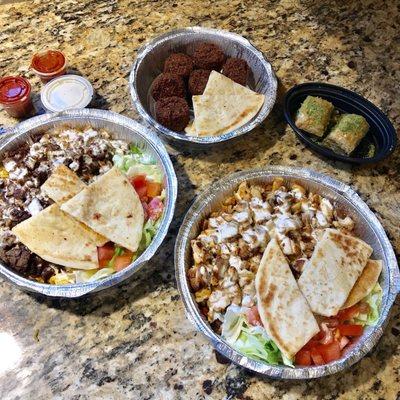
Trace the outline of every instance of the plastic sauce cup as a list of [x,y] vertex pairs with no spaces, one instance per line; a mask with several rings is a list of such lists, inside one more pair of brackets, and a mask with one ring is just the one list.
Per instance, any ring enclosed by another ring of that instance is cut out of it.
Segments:
[[19,76],[8,76],[0,79],[0,103],[10,116],[18,118],[24,117],[30,114],[33,109],[33,105],[31,99],[31,86],[28,80]]
[[42,81],[43,82],[47,82],[54,78],[65,74],[66,70],[66,59],[63,53],[59,51],[55,50],[46,50],[46,51],[35,53],[32,59],[31,64],[31,68]]
[[68,75],[61,76],[49,82],[42,88],[41,95],[41,102],[46,110],[52,112],[57,112],[72,109],[82,109],[89,105],[93,97],[94,92],[91,83],[86,79],[80,76],[67,74]]

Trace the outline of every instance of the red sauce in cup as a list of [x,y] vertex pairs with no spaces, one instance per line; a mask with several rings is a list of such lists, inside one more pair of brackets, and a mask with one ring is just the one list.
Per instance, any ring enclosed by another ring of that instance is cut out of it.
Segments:
[[15,77],[11,76],[0,79],[0,103],[10,116],[18,118],[24,117],[30,114],[33,108],[31,97],[31,86],[28,80],[19,76]]
[[34,54],[31,63],[31,67],[38,76],[39,76],[44,83],[58,76],[65,74],[66,66],[66,60],[64,55],[62,52],[55,50],[49,50]]

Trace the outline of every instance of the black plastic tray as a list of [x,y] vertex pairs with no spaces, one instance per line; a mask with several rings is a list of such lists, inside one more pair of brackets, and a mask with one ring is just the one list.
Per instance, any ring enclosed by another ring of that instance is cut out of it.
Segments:
[[[397,135],[393,126],[390,121],[383,112],[373,104],[361,96],[351,91],[338,86],[324,83],[313,82],[296,85],[287,92],[284,103],[284,111],[285,119],[300,139],[316,152],[331,159],[338,160],[355,164],[364,164],[375,163],[385,158],[393,152],[397,143]],[[342,113],[350,113],[362,115],[367,121],[370,126],[370,128],[366,136],[350,156],[337,153],[326,147],[322,146],[314,136],[296,127],[295,122],[296,114],[302,103],[308,95],[320,97],[332,103],[337,110]],[[371,143],[375,146],[375,154],[371,157],[363,154]]]

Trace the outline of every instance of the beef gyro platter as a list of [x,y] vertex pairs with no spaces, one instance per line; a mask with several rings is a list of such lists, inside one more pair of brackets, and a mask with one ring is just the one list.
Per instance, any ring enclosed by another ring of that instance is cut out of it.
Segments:
[[244,134],[262,122],[267,116],[275,102],[277,85],[276,79],[270,65],[259,51],[254,48],[246,39],[232,33],[210,29],[196,27],[173,31],[152,41],[139,52],[130,76],[130,88],[133,101],[140,115],[168,139],[182,142],[207,144],[220,142]]
[[[168,157],[162,145],[139,125],[128,119],[106,111],[82,110],[68,113],[52,122],[49,116],[37,117],[20,125],[18,131],[43,119],[42,127],[28,130],[23,136],[24,140],[13,139],[4,146],[1,153],[1,184],[3,193],[1,204],[0,258],[4,267],[27,280],[46,285],[75,285],[99,282],[142,264],[141,256],[150,248],[150,253],[155,251],[153,244],[157,235],[159,244],[172,216],[176,192],[175,176]],[[108,124],[101,123],[104,118],[109,119]]]

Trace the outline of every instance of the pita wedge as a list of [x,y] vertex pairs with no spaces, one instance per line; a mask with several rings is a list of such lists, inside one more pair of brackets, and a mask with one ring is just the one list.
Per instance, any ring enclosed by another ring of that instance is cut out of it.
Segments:
[[194,120],[190,122],[189,123],[185,128],[185,131],[187,135],[192,136],[197,136],[197,133],[195,127]]
[[313,336],[319,332],[319,328],[316,320],[306,300],[299,289],[296,281],[291,271],[288,263],[277,241],[273,238],[269,243],[264,253],[259,267],[257,272],[255,281],[257,298],[257,305],[261,320],[268,334],[274,341],[283,354],[287,357],[291,359]]
[[114,167],[80,192],[61,206],[61,209],[88,226],[96,232],[104,236],[111,241],[134,252],[137,250],[141,239],[144,220],[144,214],[141,202],[136,192],[124,174]]
[[59,204],[62,204],[77,194],[86,187],[86,186],[74,172],[67,167],[63,165],[59,165],[52,173],[45,183],[41,186],[41,190],[50,198]]
[[15,226],[12,230],[19,240],[33,252],[45,260],[62,266],[79,269],[93,269],[98,268],[97,246],[103,246],[107,240],[91,230],[62,211],[57,204],[53,204],[37,214]]
[[321,239],[317,244],[311,257],[298,281],[300,289],[306,298],[313,312],[325,316],[335,316],[345,303],[354,285],[361,274],[373,250],[370,246],[360,239],[344,234],[337,230],[333,229],[326,229]]
[[377,282],[379,277],[382,270],[382,260],[368,260],[366,265],[362,272],[351,291],[345,303],[342,308],[347,308],[353,306],[367,296],[372,290]]
[[[257,93],[235,82],[216,71],[212,71],[203,95],[192,97],[194,113],[194,127],[197,136],[215,136],[227,133],[243,125],[249,121],[257,114],[264,103],[265,96]],[[188,131],[194,136],[192,127]]]
[[243,95],[252,94],[259,94],[246,87],[235,82],[229,78],[222,74],[214,70],[213,70],[210,75],[205,89],[203,93],[205,95],[223,95],[227,96],[232,95],[239,97]]

